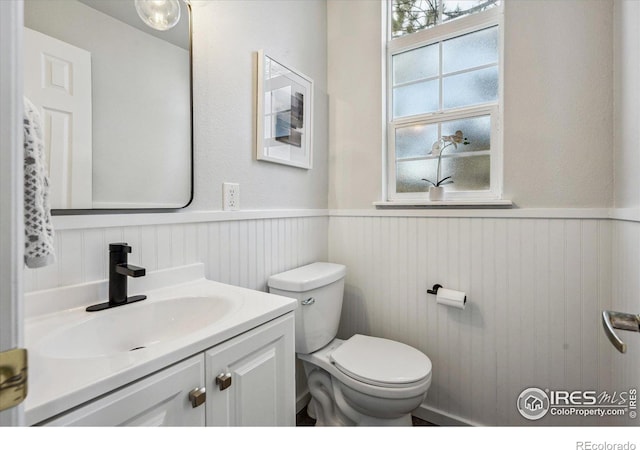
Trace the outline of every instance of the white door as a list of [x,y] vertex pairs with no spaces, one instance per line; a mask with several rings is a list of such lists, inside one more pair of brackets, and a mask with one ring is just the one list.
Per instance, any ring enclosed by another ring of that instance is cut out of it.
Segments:
[[[24,242],[22,196],[23,185],[22,110],[22,74],[20,68],[22,57],[21,39],[22,17],[22,3],[0,1],[0,201],[0,278],[0,367],[4,362],[2,352],[18,348],[23,344],[22,311],[20,307],[22,298],[22,275]],[[24,412],[22,403],[0,411],[0,427],[24,425]],[[6,381],[6,377],[0,375],[0,382]]]
[[45,146],[49,168],[51,208],[56,209],[65,208],[82,209],[92,208],[92,114],[91,79],[91,53],[87,51],[25,27],[24,32],[24,93],[40,110],[42,118]]
[[[289,314],[233,339],[206,352],[206,387],[207,391],[206,412],[206,426],[295,426],[295,388],[294,317]],[[231,383],[227,388],[216,383],[216,377],[221,374],[230,375]]]

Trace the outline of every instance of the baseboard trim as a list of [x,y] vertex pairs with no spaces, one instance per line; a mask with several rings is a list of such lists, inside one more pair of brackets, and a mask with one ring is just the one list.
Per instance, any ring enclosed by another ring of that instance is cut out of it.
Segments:
[[[421,405],[418,409],[414,411],[412,415],[418,418],[439,426],[469,426],[478,427],[483,425],[478,423],[472,422],[457,416],[446,413],[440,410]],[[308,403],[311,397],[309,392],[308,390],[298,395],[296,401],[296,414],[298,414]]]
[[462,418],[437,409],[428,407],[422,404],[418,409],[413,412],[413,415],[418,418],[440,426],[472,426],[477,427],[483,425],[478,423],[472,422]]

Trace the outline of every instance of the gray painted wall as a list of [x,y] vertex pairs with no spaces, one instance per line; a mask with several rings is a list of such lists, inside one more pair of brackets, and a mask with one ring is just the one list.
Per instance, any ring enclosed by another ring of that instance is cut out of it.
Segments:
[[[326,83],[327,63],[326,40],[326,3],[321,0],[297,1],[199,1],[193,2],[194,95],[195,121],[195,197],[191,209],[205,210],[222,209],[222,182],[236,182],[240,184],[240,209],[308,208],[326,208],[328,183],[327,130],[328,105]],[[260,48],[284,64],[295,68],[313,79],[315,84],[314,109],[314,158],[312,171],[258,160],[255,155],[255,115],[256,53]]]

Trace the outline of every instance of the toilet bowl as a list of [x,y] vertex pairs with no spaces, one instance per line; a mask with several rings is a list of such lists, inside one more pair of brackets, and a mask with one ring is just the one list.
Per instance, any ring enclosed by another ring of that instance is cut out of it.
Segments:
[[271,293],[297,298],[299,303],[296,313],[296,355],[303,363],[310,393],[312,398],[308,406],[309,415],[316,419],[316,425],[341,425],[378,426],[411,425],[411,414],[424,400],[431,382],[431,362],[425,354],[408,345],[387,339],[357,334],[346,340],[336,339],[342,303],[346,267],[338,264],[315,263],[270,277],[268,283]]
[[[431,382],[431,362],[424,354],[409,346],[390,340],[357,334],[345,341],[335,338],[325,347],[310,354],[298,354],[298,358],[303,361],[310,391],[314,402],[310,408],[310,415],[316,418],[318,425],[411,425],[411,411],[415,410],[423,401]],[[331,398],[337,405],[320,404],[320,411],[316,402],[324,396]]]

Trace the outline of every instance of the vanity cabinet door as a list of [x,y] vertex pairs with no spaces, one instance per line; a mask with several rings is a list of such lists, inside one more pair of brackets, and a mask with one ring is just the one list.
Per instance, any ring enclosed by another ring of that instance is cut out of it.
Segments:
[[[295,426],[295,383],[294,320],[293,312],[267,323],[217,346],[206,352],[206,420],[207,426]],[[224,381],[215,381],[221,374]],[[224,377],[230,376],[231,385],[225,386],[230,381]]]
[[204,405],[193,408],[189,398],[190,391],[204,386],[204,356],[200,354],[138,381],[115,392],[43,424],[47,426],[205,426],[205,409]]

